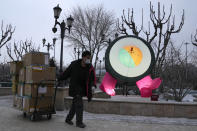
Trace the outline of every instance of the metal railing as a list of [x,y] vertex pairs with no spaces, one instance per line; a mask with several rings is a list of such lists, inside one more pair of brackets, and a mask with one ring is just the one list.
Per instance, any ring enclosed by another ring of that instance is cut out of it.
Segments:
[[12,87],[12,82],[0,82],[0,87]]

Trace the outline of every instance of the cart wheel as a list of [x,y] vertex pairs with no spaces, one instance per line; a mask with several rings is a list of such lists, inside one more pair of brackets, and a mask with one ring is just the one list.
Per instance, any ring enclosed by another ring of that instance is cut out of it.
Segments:
[[23,112],[23,117],[26,118],[27,116],[26,112]]
[[51,114],[47,114],[47,118],[49,121],[52,117],[52,115]]
[[34,114],[33,113],[30,117],[31,122],[32,121],[35,121],[36,119],[36,115]]

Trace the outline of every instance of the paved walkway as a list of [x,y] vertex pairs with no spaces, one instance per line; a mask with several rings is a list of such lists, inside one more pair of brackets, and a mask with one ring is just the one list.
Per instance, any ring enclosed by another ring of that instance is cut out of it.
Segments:
[[0,97],[0,131],[83,131],[81,130],[88,131],[197,131],[197,119],[174,118],[157,118],[153,117],[125,116],[117,115],[93,114],[85,112],[84,115],[84,122],[88,126],[84,129],[76,128],[78,127],[68,125],[64,123],[64,118],[67,113],[67,111],[63,111],[59,112],[55,115],[52,116],[54,117],[50,120],[46,120],[48,119],[44,118],[41,120],[34,122],[31,121],[27,118],[23,118],[22,113],[22,112],[12,108],[12,97],[10,96],[2,96],[4,97]]

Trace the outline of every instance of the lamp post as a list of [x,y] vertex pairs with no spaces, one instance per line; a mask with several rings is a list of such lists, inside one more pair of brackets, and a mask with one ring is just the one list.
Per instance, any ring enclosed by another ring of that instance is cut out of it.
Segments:
[[117,39],[119,35],[118,33],[115,33],[115,39]]
[[101,62],[103,61],[99,60],[100,64],[100,70],[99,75],[101,79],[101,68],[102,70]]
[[105,69],[105,57],[103,57],[103,61],[104,65],[103,63]]
[[[106,38],[105,34],[102,34],[101,38],[101,42],[107,42],[109,45],[111,43],[111,39],[109,37],[109,40],[104,40],[106,39],[105,36]],[[115,33],[115,39],[117,39],[119,35],[118,33]]]
[[[111,39],[109,38],[107,41],[106,38],[105,34],[102,34],[101,37],[101,43],[105,42],[109,44],[108,45],[111,43]],[[114,37],[115,35],[115,39],[117,39],[119,35],[118,33],[115,33]],[[103,63],[106,63],[105,62],[105,57],[103,57]],[[100,59],[100,61],[101,61],[101,60]],[[104,64],[104,65],[105,65],[106,64]]]
[[55,59],[55,46],[57,38],[53,38],[53,42],[54,52],[54,61]]
[[77,49],[75,46],[74,48],[75,60],[76,58],[76,53],[77,55],[78,60],[81,52],[82,53],[84,50],[84,48],[81,48],[81,50],[78,46]]
[[54,12],[55,24],[53,28],[52,29],[52,30],[55,34],[57,31],[56,25],[59,25],[60,26],[61,34],[60,33],[61,37],[61,45],[60,60],[60,68],[59,72],[62,73],[63,70],[62,70],[63,54],[63,41],[65,36],[65,32],[67,29],[70,35],[70,29],[71,31],[72,24],[74,20],[71,16],[67,18],[67,23],[64,22],[64,19],[61,23],[56,19],[58,19],[62,10],[59,6],[59,3],[57,6],[53,8]]
[[188,70],[187,67],[188,69],[187,57],[188,57],[187,54],[187,45],[190,44],[186,42],[185,44],[186,46],[186,59],[185,57],[186,61],[186,81],[187,79],[188,74]]
[[[43,48],[45,45],[47,47],[47,51],[49,55],[49,49],[50,51],[51,47],[55,45],[56,39],[57,38],[53,38],[53,44],[50,44],[49,41],[47,45],[46,43],[46,39],[44,37],[42,40],[43,44]],[[55,56],[55,47],[54,49],[54,54]],[[54,58],[55,58],[56,57],[54,57]]]

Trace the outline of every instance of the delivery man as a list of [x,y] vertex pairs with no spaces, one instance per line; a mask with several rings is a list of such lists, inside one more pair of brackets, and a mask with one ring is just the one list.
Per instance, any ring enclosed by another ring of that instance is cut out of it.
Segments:
[[95,72],[93,67],[91,63],[91,53],[88,51],[86,51],[82,53],[82,59],[76,60],[72,62],[71,63],[65,71],[58,77],[58,81],[63,80],[70,78],[69,85],[69,96],[73,97],[72,104],[69,112],[65,120],[66,123],[72,125],[74,125],[73,124],[72,120],[76,112],[76,126],[81,128],[85,128],[86,125],[83,122],[83,102],[82,97],[87,96],[88,100],[88,102],[90,102],[92,98],[92,87],[95,86],[96,86],[96,81]]

